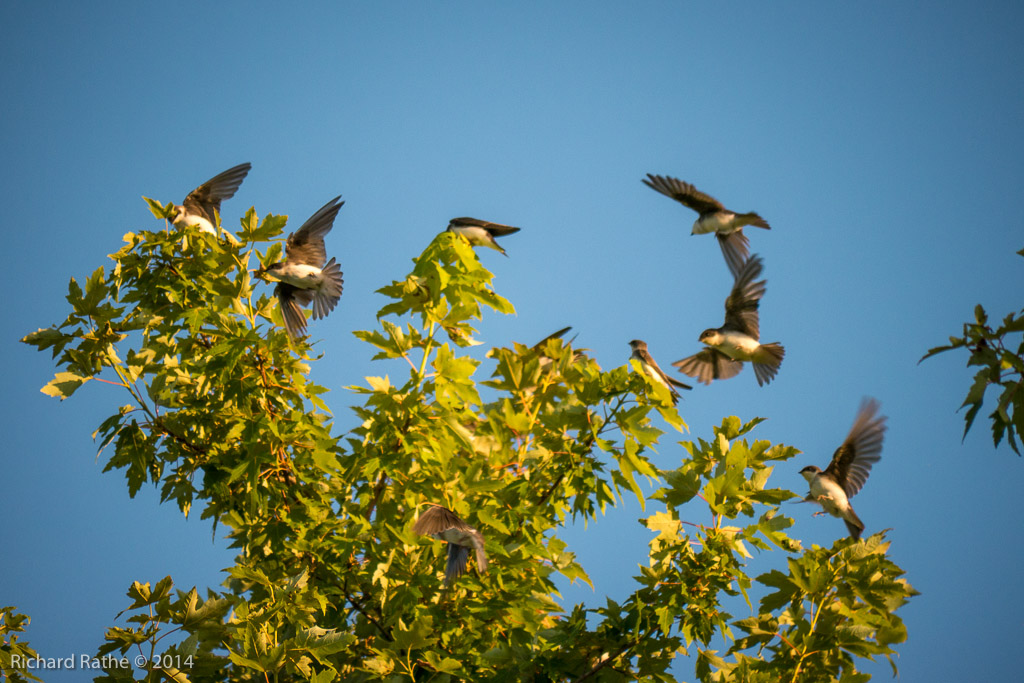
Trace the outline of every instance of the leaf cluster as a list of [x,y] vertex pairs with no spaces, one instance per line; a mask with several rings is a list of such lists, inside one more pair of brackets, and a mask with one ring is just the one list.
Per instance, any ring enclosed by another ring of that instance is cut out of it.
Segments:
[[[922,361],[939,353],[962,348],[971,351],[966,365],[980,367],[960,408],[966,407],[964,437],[965,438],[983,404],[988,388],[995,386],[1001,389],[995,410],[989,415],[992,425],[993,443],[998,447],[1005,435],[1013,451],[1021,455],[1019,440],[1024,432],[1024,310],[1008,314],[994,330],[991,326],[985,309],[979,304],[975,308],[975,322],[964,324],[962,337],[951,337],[948,345],[932,348],[922,357]],[[1024,257],[1024,249],[1019,252]]]
[[19,642],[19,633],[23,633],[30,620],[28,616],[17,612],[14,606],[0,607],[0,671],[10,683],[20,683],[31,680],[37,681],[42,680],[29,672],[29,667],[21,664],[29,660],[33,660],[38,657],[38,653],[24,642]]

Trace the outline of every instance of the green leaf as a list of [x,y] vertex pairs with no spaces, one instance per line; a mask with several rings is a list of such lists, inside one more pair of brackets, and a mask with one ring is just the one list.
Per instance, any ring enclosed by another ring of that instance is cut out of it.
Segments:
[[410,627],[406,628],[400,627],[393,632],[396,647],[404,650],[409,649],[419,649],[424,647],[435,641],[436,637],[433,634],[433,620],[428,616],[424,616],[413,622]]
[[667,512],[658,512],[645,519],[646,526],[652,530],[658,532],[660,536],[670,541],[675,541],[679,539],[681,530],[681,525],[680,521]]
[[83,384],[91,378],[84,377],[71,372],[60,372],[55,375],[54,379],[41,388],[41,392],[47,395],[57,397],[63,400],[69,397]]
[[255,670],[261,672],[265,672],[266,670],[260,662],[254,659],[243,656],[234,651],[229,651],[229,657],[232,663],[245,668]]
[[35,332],[29,334],[22,338],[20,342],[36,346],[39,351],[52,347],[54,348],[53,355],[54,358],[69,342],[73,341],[73,337],[66,335],[55,328],[39,329]]
[[144,197],[143,198],[153,215],[159,219],[168,219],[171,217],[173,209],[173,204],[168,204],[165,208],[159,201]]
[[459,661],[448,657],[443,657],[433,652],[427,652],[424,656],[429,666],[438,673],[455,673],[463,667]]

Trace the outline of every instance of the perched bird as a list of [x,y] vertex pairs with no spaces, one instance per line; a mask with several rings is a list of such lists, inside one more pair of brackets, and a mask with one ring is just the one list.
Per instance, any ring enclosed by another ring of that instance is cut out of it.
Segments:
[[201,231],[215,235],[221,201],[232,198],[250,170],[252,165],[248,162],[236,166],[213,177],[189,193],[182,205],[172,205],[171,223],[179,229],[196,224]]
[[809,483],[810,491],[806,501],[819,503],[827,513],[843,519],[852,538],[859,539],[865,527],[854,511],[849,501],[863,486],[869,476],[872,465],[879,461],[886,427],[886,416],[877,416],[879,403],[873,399],[864,399],[850,431],[844,442],[835,452],[831,462],[823,472],[816,466],[806,466],[799,472]]
[[749,239],[743,234],[742,227],[748,225],[769,229],[769,224],[755,212],[737,213],[727,209],[716,199],[696,189],[693,185],[671,177],[647,174],[647,178],[642,180],[646,185],[696,211],[699,215],[693,226],[691,234],[715,233],[730,272],[735,278],[747,258],[749,251]]
[[465,572],[470,549],[475,549],[478,568],[480,572],[487,572],[488,561],[484,546],[484,537],[480,532],[463,521],[449,509],[439,505],[432,504],[427,510],[422,513],[413,528],[414,532],[448,542],[448,554],[445,575],[445,586]]
[[728,379],[742,371],[744,361],[752,362],[758,385],[764,385],[773,379],[784,357],[785,351],[781,343],[759,344],[759,301],[766,291],[766,281],[753,282],[761,274],[763,266],[761,258],[754,254],[748,259],[737,275],[731,292],[725,302],[725,321],[721,327],[708,329],[701,333],[699,341],[707,345],[705,349],[694,355],[673,363],[680,371],[708,385],[714,379]]
[[668,376],[648,352],[647,344],[641,340],[633,340],[629,342],[632,351],[631,358],[638,360],[644,372],[656,382],[666,387],[670,393],[674,405],[678,403],[680,395],[677,389],[691,390],[693,388]]
[[475,219],[468,217],[451,218],[447,231],[461,235],[467,239],[471,245],[487,247],[498,251],[507,256],[506,252],[496,241],[496,237],[512,234],[518,232],[520,228]]
[[332,228],[336,216],[343,203],[338,196],[329,201],[311,217],[296,231],[288,236],[285,249],[286,260],[260,268],[258,274],[278,283],[274,291],[279,301],[287,332],[293,340],[306,332],[306,319],[300,306],[307,306],[313,302],[312,315],[313,320],[325,317],[337,305],[343,290],[343,273],[333,257],[325,265],[326,257],[324,237]]

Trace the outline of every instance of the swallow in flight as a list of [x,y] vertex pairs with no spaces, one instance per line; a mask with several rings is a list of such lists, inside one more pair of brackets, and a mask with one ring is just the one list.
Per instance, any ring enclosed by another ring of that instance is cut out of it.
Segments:
[[175,227],[182,228],[196,224],[202,232],[217,235],[216,229],[221,202],[234,196],[251,168],[251,164],[247,162],[236,166],[213,177],[189,193],[182,205],[172,205],[172,212],[169,219]]
[[725,321],[721,327],[707,329],[700,334],[699,341],[705,344],[706,348],[694,355],[672,364],[681,372],[709,385],[713,379],[728,379],[742,371],[743,362],[752,362],[758,385],[765,385],[773,379],[784,357],[785,349],[779,342],[759,344],[759,302],[766,290],[766,281],[753,282],[761,274],[763,267],[762,259],[755,254],[748,259],[736,277],[732,290],[725,302]]
[[431,536],[436,539],[448,542],[447,562],[445,572],[445,586],[449,585],[453,580],[465,572],[470,549],[475,549],[477,564],[480,572],[487,572],[488,560],[484,547],[484,537],[480,532],[462,520],[450,510],[442,506],[433,504],[422,513],[413,528],[414,533]]
[[749,225],[770,230],[769,224],[755,212],[739,213],[726,209],[718,200],[698,190],[692,185],[672,177],[647,174],[648,177],[642,181],[653,189],[669,197],[698,212],[698,217],[693,226],[691,234],[715,233],[730,272],[736,276],[746,260],[749,252],[749,239],[743,234],[742,227]]
[[285,248],[286,260],[260,268],[259,274],[278,283],[274,292],[278,298],[287,332],[293,340],[306,333],[306,320],[301,306],[307,306],[312,302],[312,316],[314,320],[326,317],[335,307],[343,291],[343,273],[333,257],[327,262],[324,238],[332,228],[336,216],[343,203],[339,196],[329,201],[311,217],[296,231],[288,236]]
[[850,431],[843,443],[835,452],[831,462],[824,471],[813,465],[805,467],[799,473],[808,481],[810,491],[806,501],[819,503],[825,512],[843,519],[852,538],[858,540],[865,526],[856,514],[849,500],[863,487],[870,473],[873,464],[879,461],[886,427],[886,416],[878,416],[879,403],[873,399],[866,399],[861,406]]

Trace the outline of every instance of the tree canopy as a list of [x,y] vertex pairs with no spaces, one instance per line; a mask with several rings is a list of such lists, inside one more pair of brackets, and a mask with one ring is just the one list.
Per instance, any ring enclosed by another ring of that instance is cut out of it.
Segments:
[[[414,261],[412,271],[378,290],[386,299],[375,329],[355,332],[389,368],[408,368],[347,387],[357,398],[354,420],[334,417],[326,388],[315,383],[315,363],[331,350],[288,339],[276,300],[251,274],[280,257],[285,218],[247,211],[235,242],[193,229],[128,233],[112,264],[68,285],[69,316],[60,324],[27,335],[22,341],[52,353],[59,370],[42,391],[65,400],[88,381],[109,384],[111,405],[126,400],[94,432],[108,470],[121,470],[133,495],[148,482],[187,515],[198,502],[202,517],[223,528],[238,557],[221,588],[175,588],[172,577],[129,587],[125,624],[111,627],[97,656],[145,654],[147,668],[107,666],[101,681],[480,680],[517,681],[674,681],[673,664],[690,655],[699,681],[863,681],[856,658],[890,657],[907,635],[897,611],[915,592],[888,555],[884,533],[804,549],[779,505],[797,495],[769,483],[775,466],[799,453],[794,447],[754,438],[759,419],[725,418],[702,438],[661,446],[661,452],[679,452],[678,467],[661,470],[648,456],[670,434],[688,429],[665,387],[644,375],[636,361],[606,371],[587,352],[556,336],[534,345],[488,348],[494,374],[480,378],[478,325],[486,313],[513,314],[470,245],[458,235],[441,232]],[[653,536],[627,599],[597,608],[560,605],[555,578],[590,582],[561,533],[570,520],[594,520],[630,495],[650,513],[639,522]],[[414,523],[429,504],[443,505],[482,533],[490,563],[485,574],[475,565],[445,587],[445,543],[413,532]],[[32,651],[14,638],[0,648],[0,661],[12,682],[35,676],[10,664],[12,655]],[[754,577],[746,574],[752,553],[772,554],[774,569]],[[25,618],[7,607],[0,632],[22,631]],[[154,215],[166,217],[169,208],[150,200]]]

